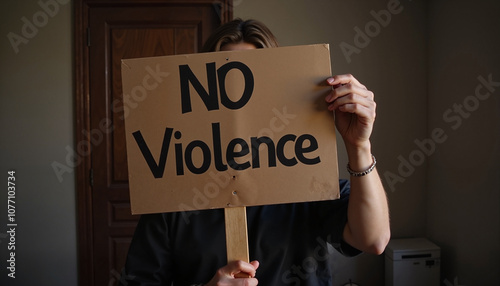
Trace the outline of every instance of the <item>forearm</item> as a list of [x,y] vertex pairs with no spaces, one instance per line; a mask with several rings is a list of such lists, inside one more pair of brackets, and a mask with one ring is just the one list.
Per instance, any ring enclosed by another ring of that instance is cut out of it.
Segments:
[[[348,207],[348,221],[344,230],[344,240],[353,246],[365,252],[380,254],[384,251],[386,245],[390,237],[389,213],[386,195],[376,168],[371,173],[358,177],[351,176],[351,190]],[[349,164],[352,170],[361,171],[368,169],[373,162],[370,145],[368,141],[364,146],[351,147],[347,145]]]

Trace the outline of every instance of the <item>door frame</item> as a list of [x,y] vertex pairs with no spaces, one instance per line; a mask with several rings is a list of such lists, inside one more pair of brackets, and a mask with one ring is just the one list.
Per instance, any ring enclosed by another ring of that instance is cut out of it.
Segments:
[[[92,146],[91,137],[85,135],[91,129],[90,117],[89,48],[88,44],[89,8],[106,6],[117,7],[125,7],[137,5],[146,6],[153,6],[161,4],[204,5],[212,5],[221,12],[219,14],[222,24],[233,18],[233,0],[131,0],[74,0],[74,75],[75,107],[75,151],[80,145]],[[94,285],[93,244],[92,205],[92,195],[91,152],[87,153],[79,159],[74,170],[75,174],[77,214],[77,248],[79,285]]]

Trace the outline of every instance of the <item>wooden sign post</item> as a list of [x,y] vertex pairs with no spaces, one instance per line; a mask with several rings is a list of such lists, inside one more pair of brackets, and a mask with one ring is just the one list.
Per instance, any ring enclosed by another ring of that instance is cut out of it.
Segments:
[[[250,262],[249,253],[247,228],[246,207],[235,207],[233,208],[225,208],[225,221],[226,241],[227,259],[228,263],[234,261],[240,260],[246,262]],[[238,273],[234,276],[237,278],[250,278],[246,273]]]
[[241,261],[249,262],[248,236],[247,232],[247,228],[246,207],[236,207],[232,208],[225,208],[225,221],[226,241],[227,257],[228,263],[232,261],[243,260]]
[[331,75],[329,46],[322,44],[304,46],[131,59],[122,60],[122,73],[125,123],[131,207],[133,214],[187,211],[220,208],[225,208],[225,217],[228,259],[249,261],[245,207],[262,205],[337,199],[339,195],[336,140],[333,116],[327,109],[324,98],[331,88],[323,82]]

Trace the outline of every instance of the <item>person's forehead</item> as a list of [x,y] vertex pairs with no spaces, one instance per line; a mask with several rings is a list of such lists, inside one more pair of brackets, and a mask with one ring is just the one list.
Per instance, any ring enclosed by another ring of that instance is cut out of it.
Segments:
[[226,44],[221,47],[221,51],[226,51],[243,50],[256,49],[256,46],[253,44],[245,42],[240,42],[238,43],[230,43]]

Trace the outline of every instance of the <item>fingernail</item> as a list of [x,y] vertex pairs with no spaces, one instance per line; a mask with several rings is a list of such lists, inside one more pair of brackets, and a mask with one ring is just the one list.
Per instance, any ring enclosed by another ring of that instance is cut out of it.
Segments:
[[329,102],[331,100],[332,96],[331,92],[326,98],[326,101]]
[[332,84],[334,81],[334,79],[332,78],[328,78],[327,80],[329,84]]

